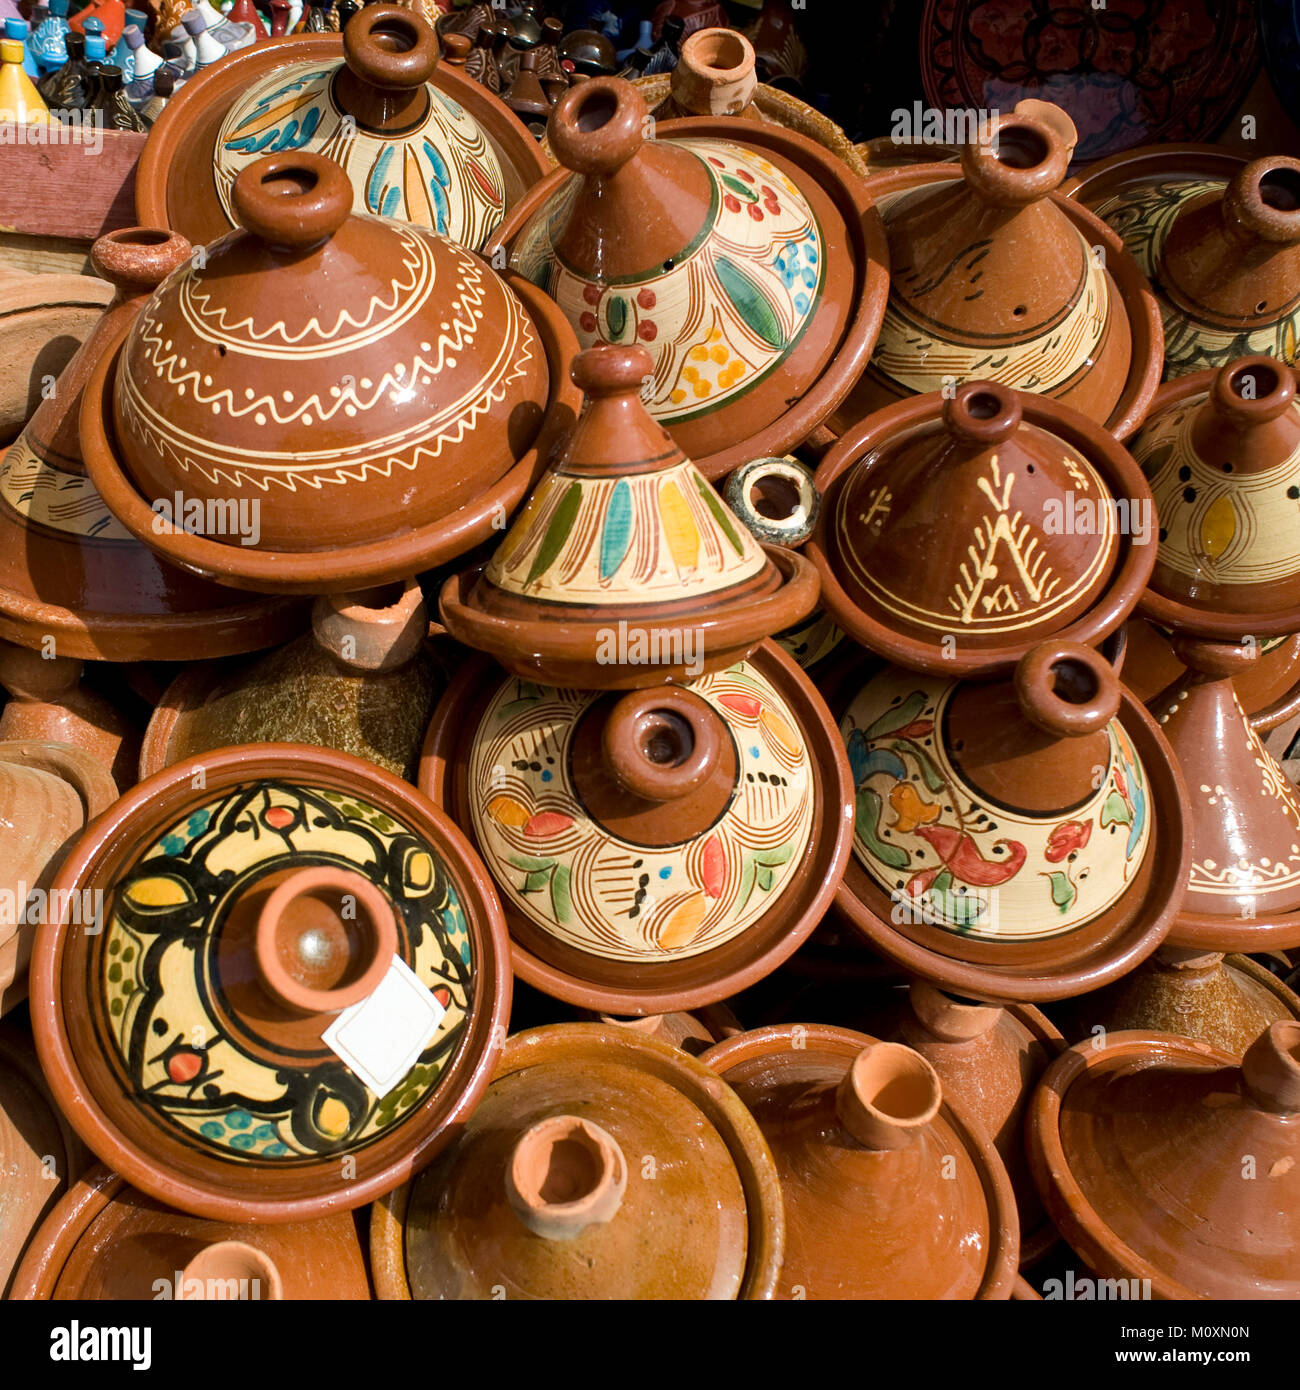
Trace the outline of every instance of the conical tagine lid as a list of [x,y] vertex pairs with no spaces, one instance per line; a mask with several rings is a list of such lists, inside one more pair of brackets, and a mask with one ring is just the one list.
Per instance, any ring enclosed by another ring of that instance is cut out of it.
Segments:
[[356,758],[298,746],[266,744],[209,753],[148,779],[98,819],[65,863],[53,889],[98,920],[95,932],[66,916],[39,937],[33,967],[33,1021],[42,1061],[57,1097],[91,1149],[134,1184],[167,1205],[215,1219],[287,1221],[360,1205],[394,1186],[430,1155],[486,1087],[509,1002],[504,929],[494,892],[468,845],[439,811],[398,779]]
[[756,1119],[775,1157],[785,1200],[788,1240],[777,1296],[813,1299],[984,1299],[1009,1297],[1019,1252],[1018,1222],[1009,1178],[990,1140],[944,1097],[936,1070],[913,1049],[838,1028],[819,1025],[783,1025],[741,1034],[709,1050],[701,1058],[732,1086]]
[[372,1261],[380,1296],[432,1299],[490,1298],[499,1287],[508,1299],[752,1299],[772,1297],[784,1243],[781,1195],[772,1160],[758,1127],[735,1095],[703,1065],[670,1045],[610,1024],[572,1024],[537,1029],[512,1037],[481,1106],[443,1158],[372,1212]]
[[1150,1281],[1149,1291],[1132,1296],[1168,1299],[1300,1299],[1300,1162],[1300,1022],[1272,1024],[1239,1060],[1208,1045],[1161,1033],[1112,1033],[1100,1048],[1095,1037],[1071,1049],[1049,1068],[1032,1103],[1029,1142],[1034,1176],[1048,1209],[1070,1244],[1103,1276]]
[[1155,561],[1150,490],[1129,457],[1107,434],[1071,411],[990,381],[976,381],[881,411],[839,440],[815,475],[824,503],[808,552],[823,577],[823,604],[850,636],[893,660],[938,674],[987,674],[1016,660],[1033,642],[1054,635],[1093,643],[1110,633],[1134,606]]
[[1300,412],[1294,371],[1276,358],[1241,357],[1215,373],[1196,373],[1161,388],[1151,416],[1129,447],[1151,483],[1160,525],[1157,563],[1142,609],[1152,620],[1180,631],[1238,641],[1245,635],[1288,635],[1300,629]]
[[589,401],[579,424],[484,569],[454,577],[444,586],[440,611],[453,637],[490,653],[519,676],[590,689],[650,686],[722,668],[749,655],[764,637],[802,620],[816,604],[818,582],[810,563],[792,551],[760,545],[642,404],[640,392],[650,368],[650,356],[640,347],[592,347],[578,357],[571,374]]

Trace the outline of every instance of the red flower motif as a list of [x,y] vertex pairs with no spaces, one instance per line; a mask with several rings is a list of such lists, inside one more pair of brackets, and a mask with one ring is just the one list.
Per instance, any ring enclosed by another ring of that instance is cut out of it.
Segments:
[[724,694],[719,697],[719,702],[725,706],[748,719],[757,719],[762,711],[762,705],[758,699],[747,696],[735,694]]
[[929,843],[949,870],[960,880],[978,887],[997,886],[1012,879],[1025,862],[1028,852],[1021,842],[1003,839],[994,842],[994,847],[1003,846],[1009,853],[1000,859],[983,859],[975,840],[969,835],[946,825],[919,828],[917,834]]
[[204,1060],[200,1053],[190,1049],[181,1049],[171,1055],[166,1064],[169,1078],[175,1083],[184,1084],[194,1080],[203,1070]]
[[262,818],[265,824],[273,829],[280,830],[284,829],[293,823],[295,815],[291,809],[281,806],[274,806],[267,809],[263,814]]
[[573,824],[572,818],[556,812],[541,812],[531,817],[524,827],[524,835],[530,838],[545,839],[560,833]]
[[580,326],[583,331],[589,333],[594,333],[597,328],[597,320],[595,315],[589,311],[585,311],[580,315],[579,322]]
[[711,837],[704,845],[701,860],[701,874],[705,895],[716,900],[721,897],[726,885],[727,872],[725,854],[716,835]]
[[758,221],[762,221],[764,215],[762,210],[756,203],[747,205],[747,211],[752,220]]
[[1057,825],[1051,833],[1044,853],[1048,862],[1059,863],[1072,852],[1086,846],[1090,838],[1093,823],[1070,820]]
[[738,176],[747,182],[752,184],[756,181],[753,175],[750,171],[743,169],[737,169]]
[[722,160],[713,156],[708,156],[709,162],[718,168],[725,169],[726,166]]
[[727,211],[733,213],[737,213],[741,206],[739,200],[733,195],[728,193],[723,196],[723,204]]
[[639,323],[638,328],[638,336],[645,341],[653,341],[657,336],[657,326],[653,321],[647,319]]
[[592,284],[586,284],[583,288],[583,297],[585,302],[593,306],[598,305],[601,299],[603,292],[600,286]]
[[657,301],[657,296],[653,289],[647,287],[639,291],[636,298],[639,306],[645,310],[649,310],[655,308]]

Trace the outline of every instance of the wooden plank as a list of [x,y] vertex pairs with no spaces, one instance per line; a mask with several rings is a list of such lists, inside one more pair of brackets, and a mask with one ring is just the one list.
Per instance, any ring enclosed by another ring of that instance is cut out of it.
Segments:
[[83,239],[44,237],[18,233],[0,232],[0,266],[6,275],[62,273],[93,275],[93,270],[89,257],[90,241]]
[[148,136],[137,132],[102,130],[85,132],[85,143],[0,144],[0,231],[90,241],[105,232],[135,224],[134,199],[135,167]]

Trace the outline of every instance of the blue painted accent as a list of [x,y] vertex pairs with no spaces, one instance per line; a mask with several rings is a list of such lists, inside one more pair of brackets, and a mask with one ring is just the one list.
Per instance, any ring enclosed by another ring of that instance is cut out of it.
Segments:
[[249,1128],[253,1122],[252,1117],[248,1112],[241,1110],[233,1110],[226,1117],[226,1123],[230,1128],[240,1130]]
[[545,783],[551,781],[553,778],[553,773],[549,770],[543,770],[541,774],[541,781]]
[[380,210],[382,189],[387,177],[387,170],[395,151],[395,147],[389,144],[381,152],[376,160],[366,184],[366,205],[373,213]]
[[401,190],[396,187],[391,187],[386,193],[378,210],[382,215],[392,217],[396,215],[401,203]]
[[672,866],[665,866],[659,869],[659,876],[662,880],[666,880],[671,876],[672,870]]
[[613,491],[607,509],[601,543],[600,564],[601,579],[608,579],[614,575],[626,556],[631,540],[632,504],[630,487],[625,479],[619,479]]
[[749,750],[751,756],[756,759],[760,757],[760,750],[758,746],[751,746]]
[[280,1142],[277,1142],[268,1146],[262,1150],[263,1155],[269,1157],[275,1157],[288,1156],[290,1152],[287,1146]]
[[252,1135],[248,1134],[238,1134],[230,1137],[229,1141],[229,1146],[234,1149],[242,1151],[247,1151],[255,1148],[255,1141]]
[[220,1121],[210,1120],[200,1125],[199,1132],[208,1139],[219,1140],[224,1136],[225,1131],[224,1127]]

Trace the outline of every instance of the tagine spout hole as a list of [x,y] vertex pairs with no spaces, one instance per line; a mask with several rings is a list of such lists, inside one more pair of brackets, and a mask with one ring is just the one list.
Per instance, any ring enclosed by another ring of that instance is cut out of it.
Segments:
[[1045,163],[1051,155],[1051,146],[1046,137],[1039,131],[1023,124],[1009,124],[1001,127],[998,131],[996,157],[999,162],[1008,167],[1019,170],[1034,169]]
[[552,109],[547,125],[547,137],[560,164],[576,173],[612,175],[636,154],[646,137],[646,119],[648,112],[644,99],[632,84],[617,78],[592,78],[566,92]]
[[1259,182],[1260,197],[1265,205],[1275,210],[1286,213],[1300,212],[1300,171],[1288,168],[1270,170],[1262,176]]
[[760,477],[751,484],[749,496],[750,503],[755,512],[769,520],[784,521],[795,515],[803,503],[797,486],[790,479],[774,474],[769,474]]
[[571,1239],[591,1225],[607,1223],[618,1211],[626,1187],[627,1167],[621,1148],[609,1132],[590,1121],[570,1115],[557,1115],[533,1125],[520,1137],[511,1156],[506,1178],[507,1195],[512,1207],[530,1231],[549,1239]]
[[153,227],[132,227],[109,232],[97,239],[91,249],[91,260],[96,273],[121,289],[152,290],[193,254],[193,247],[187,239],[175,232]]
[[578,104],[575,118],[578,129],[584,133],[592,133],[605,127],[612,120],[618,109],[618,104],[612,93],[602,89],[585,95],[585,99]]
[[1096,699],[1101,690],[1096,674],[1091,668],[1073,660],[1064,660],[1053,663],[1051,670],[1053,691],[1058,698],[1072,705],[1085,705]]
[[262,1250],[241,1241],[223,1241],[207,1246],[190,1260],[181,1273],[179,1297],[186,1300],[223,1301],[243,1300],[274,1301],[283,1299],[283,1287],[280,1273],[271,1257]]
[[943,419],[949,434],[968,445],[987,447],[1000,443],[1014,433],[1021,421],[1021,407],[1014,391],[994,382],[976,382],[963,385],[944,404]]
[[314,247],[334,234],[350,214],[353,194],[346,173],[336,164],[322,156],[305,151],[266,156],[243,169],[233,183],[231,193],[238,223],[270,245],[299,249]]
[[1112,665],[1094,650],[1075,642],[1043,642],[1030,649],[1017,665],[1015,677],[1016,695],[1026,718],[1044,732],[1060,737],[1076,737],[1100,731],[1118,714],[1122,691]]
[[746,65],[751,51],[748,41],[739,32],[722,29],[713,29],[695,38],[693,42],[689,39],[691,57],[700,67],[709,69],[717,73],[732,73]]
[[310,193],[316,188],[318,180],[314,171],[301,168],[287,168],[265,172],[260,181],[261,187],[272,195],[278,197],[301,197]]
[[1224,196],[1224,213],[1229,225],[1238,224],[1249,237],[1267,242],[1293,245],[1300,242],[1300,160],[1282,156],[1271,156],[1249,163],[1235,175],[1229,184]]
[[1242,359],[1219,370],[1211,389],[1211,397],[1215,411],[1222,417],[1239,425],[1249,425],[1277,418],[1291,406],[1296,397],[1295,377],[1283,364],[1268,356],[1261,355]]
[[640,744],[644,757],[660,767],[678,767],[688,759],[694,750],[695,742],[690,726],[671,710],[653,710],[646,718],[640,734]]
[[374,25],[370,32],[373,41],[388,52],[397,53],[408,52],[415,48],[418,38],[413,25],[408,19],[386,18]]
[[613,705],[602,731],[602,752],[608,772],[624,789],[643,800],[662,803],[684,797],[698,789],[714,773],[721,755],[721,721],[715,710],[696,693],[673,686],[628,692]]
[[943,1099],[939,1078],[932,1065],[913,1049],[895,1043],[875,1043],[861,1050],[841,1083],[836,1096],[836,1113],[845,1129],[860,1143],[871,1149],[898,1149],[912,1142],[918,1133],[937,1116]]

